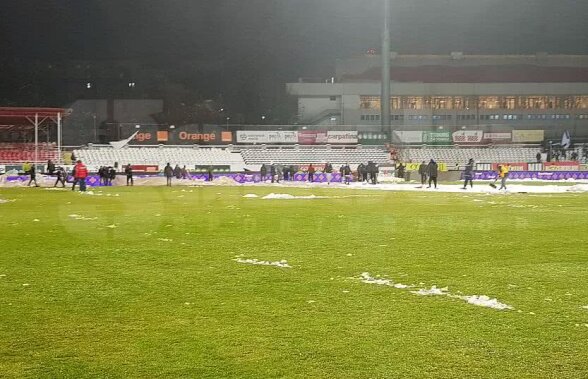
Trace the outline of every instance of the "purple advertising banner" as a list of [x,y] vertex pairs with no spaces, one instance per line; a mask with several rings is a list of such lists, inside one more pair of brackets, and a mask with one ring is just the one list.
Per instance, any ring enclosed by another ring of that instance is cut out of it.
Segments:
[[[538,171],[510,171],[508,178],[511,180],[536,179],[534,180],[565,180],[569,179],[578,180],[588,180],[588,171],[556,171],[552,172]],[[492,180],[496,178],[497,174],[495,171],[482,171],[475,173],[475,179],[480,180]]]

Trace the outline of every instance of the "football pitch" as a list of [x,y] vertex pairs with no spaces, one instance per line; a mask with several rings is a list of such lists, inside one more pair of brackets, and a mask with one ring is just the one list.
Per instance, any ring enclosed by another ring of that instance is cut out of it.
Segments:
[[[96,190],[93,195],[29,188],[0,190],[0,266],[0,377],[15,378],[445,378],[588,378],[588,193],[496,195],[457,193],[361,191],[351,189],[212,186],[208,187],[114,187]],[[271,193],[319,197],[294,199],[262,199]]]

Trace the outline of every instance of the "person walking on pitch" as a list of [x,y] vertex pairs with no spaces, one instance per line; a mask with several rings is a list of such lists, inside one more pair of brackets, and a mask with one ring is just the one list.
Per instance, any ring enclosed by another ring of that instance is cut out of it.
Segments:
[[464,174],[464,180],[465,180],[464,184],[463,189],[466,189],[469,181],[469,183],[471,188],[473,188],[473,177],[474,165],[474,161],[471,157],[465,167]]

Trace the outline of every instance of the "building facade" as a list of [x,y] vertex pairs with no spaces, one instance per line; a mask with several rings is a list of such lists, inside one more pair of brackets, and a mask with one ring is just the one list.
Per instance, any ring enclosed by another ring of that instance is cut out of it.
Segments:
[[[521,56],[517,55],[500,56],[451,54],[446,56],[430,55],[401,55],[391,53],[391,95],[390,102],[392,130],[433,130],[438,129],[457,130],[469,128],[497,132],[515,129],[544,129],[548,138],[560,135],[563,130],[568,130],[574,135],[588,137],[588,56],[554,55],[541,54]],[[380,85],[381,57],[377,55],[366,55],[337,61],[336,77],[322,83],[301,81],[287,84],[288,93],[298,98],[298,110],[299,124],[352,129],[375,132],[381,132]]]

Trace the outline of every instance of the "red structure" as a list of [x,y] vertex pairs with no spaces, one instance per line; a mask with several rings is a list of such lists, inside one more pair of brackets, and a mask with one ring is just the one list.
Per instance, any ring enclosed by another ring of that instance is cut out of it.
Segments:
[[[27,161],[38,163],[50,159],[61,162],[62,120],[70,114],[71,110],[60,108],[32,108],[10,107],[0,107],[0,162],[7,162],[11,163]],[[45,134],[46,141],[39,142],[39,131]],[[50,136],[53,136],[53,141],[50,141]]]

